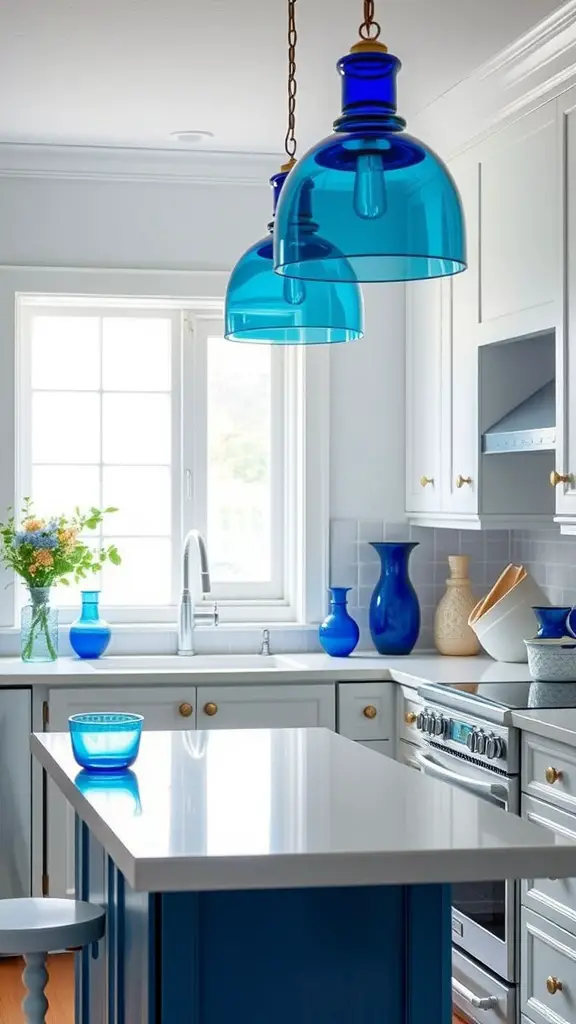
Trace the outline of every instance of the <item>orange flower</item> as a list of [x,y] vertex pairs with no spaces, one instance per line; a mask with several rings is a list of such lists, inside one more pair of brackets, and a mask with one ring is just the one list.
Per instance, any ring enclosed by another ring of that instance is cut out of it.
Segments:
[[32,532],[43,529],[45,525],[45,521],[41,519],[34,518],[30,518],[23,523],[23,529],[27,532]]
[[35,575],[37,571],[37,567],[35,564],[31,564],[29,567],[28,571],[31,576]]
[[52,567],[54,563],[51,551],[44,549],[40,549],[35,552],[34,558],[34,562],[37,567],[47,568]]
[[76,542],[78,533],[77,529],[71,528],[66,528],[58,531],[58,539],[60,544],[66,548],[70,548],[74,546]]

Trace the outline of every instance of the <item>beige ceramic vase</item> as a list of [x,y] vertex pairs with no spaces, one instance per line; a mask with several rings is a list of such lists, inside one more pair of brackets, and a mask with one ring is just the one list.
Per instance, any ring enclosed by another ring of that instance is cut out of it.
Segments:
[[476,603],[468,575],[469,557],[465,555],[450,555],[448,559],[450,575],[446,582],[447,588],[436,609],[434,630],[435,646],[442,655],[467,656],[479,654],[480,646],[477,636],[468,624],[468,618]]

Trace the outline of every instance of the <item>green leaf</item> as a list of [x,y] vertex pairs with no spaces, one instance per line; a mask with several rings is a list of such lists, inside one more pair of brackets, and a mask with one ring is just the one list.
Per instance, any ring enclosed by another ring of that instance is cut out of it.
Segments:
[[110,561],[113,565],[117,566],[121,564],[121,557],[116,547],[114,545],[108,549],[108,556]]
[[59,582],[63,585],[67,586],[71,585],[70,584],[69,580],[65,577],[62,577]]
[[103,511],[106,513],[113,513],[119,511],[119,509],[115,507],[108,507]]

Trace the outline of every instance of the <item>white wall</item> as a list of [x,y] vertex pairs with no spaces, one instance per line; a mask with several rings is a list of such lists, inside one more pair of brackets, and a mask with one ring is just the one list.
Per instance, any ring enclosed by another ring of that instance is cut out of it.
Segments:
[[[171,181],[86,179],[53,177],[0,177],[0,264],[39,267],[137,268],[163,270],[229,269],[244,249],[265,231],[271,210],[271,195],[265,179],[262,186],[226,182],[215,184]],[[335,346],[331,353],[331,518],[399,520],[404,516],[404,291],[400,285],[366,287],[366,337],[355,344]],[[4,327],[4,344],[11,344]]]

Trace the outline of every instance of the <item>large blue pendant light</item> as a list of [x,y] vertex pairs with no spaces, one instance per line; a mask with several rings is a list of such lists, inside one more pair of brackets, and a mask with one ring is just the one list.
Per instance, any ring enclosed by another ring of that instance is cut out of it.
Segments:
[[[273,220],[268,227],[269,234],[249,248],[234,267],[228,284],[225,307],[225,337],[231,340],[273,344],[308,345],[351,341],[363,337],[363,303],[361,291],[350,272],[339,273],[326,284],[316,280],[305,282],[279,276],[274,272],[272,235],[274,224]],[[289,22],[289,77],[288,86],[289,108],[288,129],[285,141],[287,161],[270,180],[273,191],[275,212],[280,193],[295,164],[296,141],[295,136],[295,102],[296,98],[295,57],[296,36],[295,17],[295,0],[288,0]]]
[[342,115],[334,123],[334,134],[318,143],[301,160],[288,179],[278,205],[274,238],[275,271],[290,278],[309,280],[403,281],[447,276],[466,269],[465,226],[460,198],[454,181],[441,159],[422,143],[404,132],[405,121],[396,114],[396,76],[402,64],[378,39],[381,27],[374,20],[374,0],[364,0],[364,21],[360,27],[360,41],[336,64],[342,79]]

